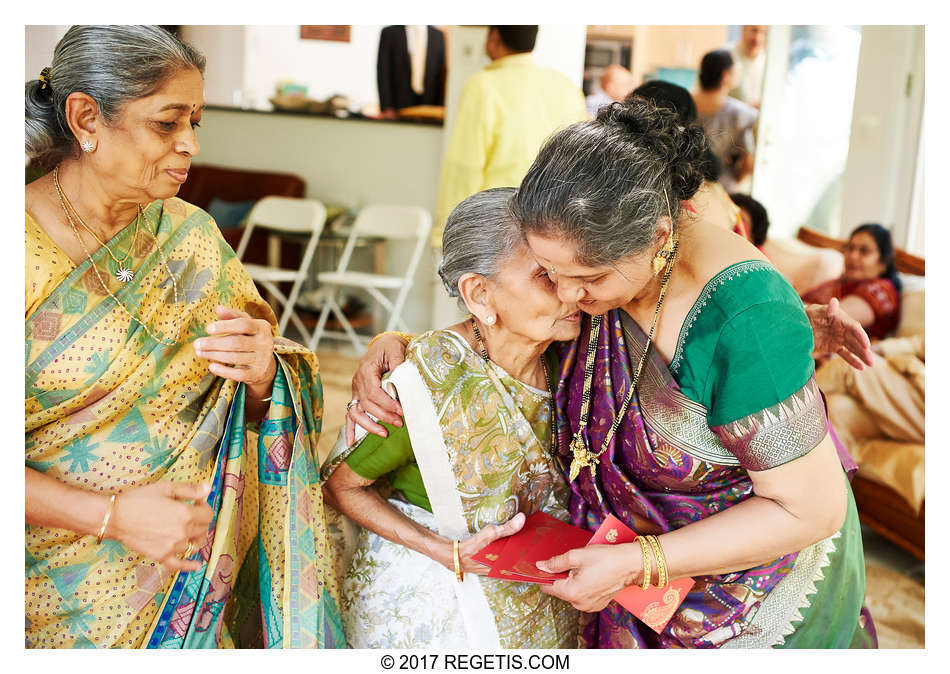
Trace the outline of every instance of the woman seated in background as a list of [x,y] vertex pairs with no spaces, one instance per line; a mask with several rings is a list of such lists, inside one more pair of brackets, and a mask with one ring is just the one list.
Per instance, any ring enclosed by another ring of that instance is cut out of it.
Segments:
[[[446,329],[427,332],[409,342],[405,362],[393,371],[389,383],[395,386],[407,423],[398,428],[387,424],[388,438],[370,434],[351,446],[339,441],[324,466],[329,500],[364,529],[342,586],[343,628],[351,647],[530,648],[566,648],[577,646],[578,613],[568,603],[543,593],[537,585],[483,578],[489,569],[470,557],[492,541],[520,530],[525,516],[539,510],[566,521],[567,486],[553,460],[551,377],[556,368],[544,351],[555,340],[573,340],[580,330],[580,311],[559,301],[545,270],[535,262],[507,208],[515,188],[497,188],[478,193],[462,201],[448,218],[443,236],[443,259],[439,272],[450,296],[461,298],[473,317]],[[383,476],[400,493],[387,501],[373,486]]]
[[824,283],[804,293],[802,298],[805,303],[827,304],[833,298],[839,300],[842,309],[861,324],[871,338],[882,339],[895,329],[900,317],[900,295],[901,283],[896,269],[894,248],[889,231],[879,224],[864,224],[855,229],[844,249],[845,271],[841,277]]
[[[202,114],[205,57],[158,26],[72,26],[56,46],[51,66],[25,85],[26,154],[53,170],[26,186],[25,579],[25,637],[27,648],[131,647],[189,648],[243,645],[278,647],[341,646],[335,584],[327,569],[328,552],[321,495],[316,486],[316,449],[322,409],[320,381],[313,352],[278,336],[275,316],[207,213],[175,197],[199,148],[196,132]],[[249,447],[248,425],[260,422],[257,448]]]

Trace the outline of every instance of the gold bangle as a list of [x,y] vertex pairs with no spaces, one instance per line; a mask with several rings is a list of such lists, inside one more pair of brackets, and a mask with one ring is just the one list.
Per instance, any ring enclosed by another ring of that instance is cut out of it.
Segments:
[[461,567],[461,563],[459,551],[459,540],[453,540],[453,558],[456,578],[459,583],[463,582],[464,574]]
[[378,334],[371,339],[367,346],[367,349],[378,339],[388,335],[394,335],[400,338],[406,345],[414,339],[413,335],[408,333],[396,331],[386,331]]
[[636,539],[640,545],[643,557],[643,574],[640,587],[643,591],[649,589],[651,580],[651,571],[650,548],[645,536],[640,536]]
[[97,544],[101,544],[102,540],[114,509],[117,497],[117,494],[113,494],[110,498],[109,505],[105,514],[97,536]]
[[666,564],[664,555],[658,539],[655,535],[648,535],[646,537],[653,551],[656,562],[658,578],[658,582],[657,587],[666,587],[668,583],[668,577]]

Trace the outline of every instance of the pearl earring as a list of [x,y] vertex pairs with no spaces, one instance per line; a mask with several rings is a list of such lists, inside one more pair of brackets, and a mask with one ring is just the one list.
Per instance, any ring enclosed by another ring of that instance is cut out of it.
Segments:
[[496,318],[494,314],[491,314],[486,317],[484,322],[488,325],[492,325],[496,322]]
[[95,148],[95,144],[91,140],[87,139],[81,142],[81,147],[84,152],[88,153],[92,152]]

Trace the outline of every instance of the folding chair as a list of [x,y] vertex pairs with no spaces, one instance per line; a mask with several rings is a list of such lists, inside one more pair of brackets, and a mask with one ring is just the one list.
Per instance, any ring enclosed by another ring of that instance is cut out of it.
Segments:
[[[326,207],[319,200],[273,196],[266,196],[256,203],[248,215],[247,222],[236,252],[238,258],[242,260],[254,229],[258,227],[274,232],[295,235],[309,235],[299,268],[294,269],[251,264],[244,265],[250,276],[274,296],[284,307],[279,320],[279,329],[282,335],[287,327],[288,322],[292,319],[306,342],[312,336],[294,310],[302,285],[309,275],[309,270],[326,218]],[[290,294],[285,296],[277,286],[278,282],[293,282]]]
[[[324,327],[331,311],[344,329],[344,333],[358,351],[363,351],[365,346],[344,314],[337,299],[342,287],[358,288],[363,290],[390,313],[385,330],[392,330],[397,324],[404,330],[409,331],[401,314],[424,250],[432,224],[431,214],[423,208],[410,206],[371,205],[362,209],[357,215],[344,248],[336,271],[322,272],[316,275],[325,301],[309,348],[315,351],[324,335]],[[396,276],[347,270],[356,242],[360,236],[380,237],[390,240],[416,240],[412,255],[403,275]],[[398,290],[395,302],[391,301],[381,290]],[[343,336],[339,333],[326,333],[326,336]]]

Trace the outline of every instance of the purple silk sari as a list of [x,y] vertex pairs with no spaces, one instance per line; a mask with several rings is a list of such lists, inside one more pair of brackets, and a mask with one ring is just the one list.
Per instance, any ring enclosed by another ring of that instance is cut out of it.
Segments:
[[[668,532],[704,518],[751,497],[753,486],[745,470],[737,465],[725,465],[708,449],[715,444],[702,407],[684,397],[661,357],[653,348],[645,364],[637,394],[606,452],[600,458],[594,480],[586,467],[571,485],[570,514],[572,524],[594,531],[608,514],[614,515],[640,534]],[[741,632],[750,624],[762,599],[791,571],[797,552],[743,572],[700,577],[661,635],[657,635],[614,602],[590,619],[582,633],[588,648],[647,648],[718,647]],[[633,321],[616,309],[604,316],[597,346],[590,414],[586,440],[591,451],[597,452],[630,386],[633,371],[647,338]],[[565,474],[571,460],[569,445],[579,423],[586,353],[591,319],[585,315],[580,338],[564,348],[557,397],[557,455]]]

